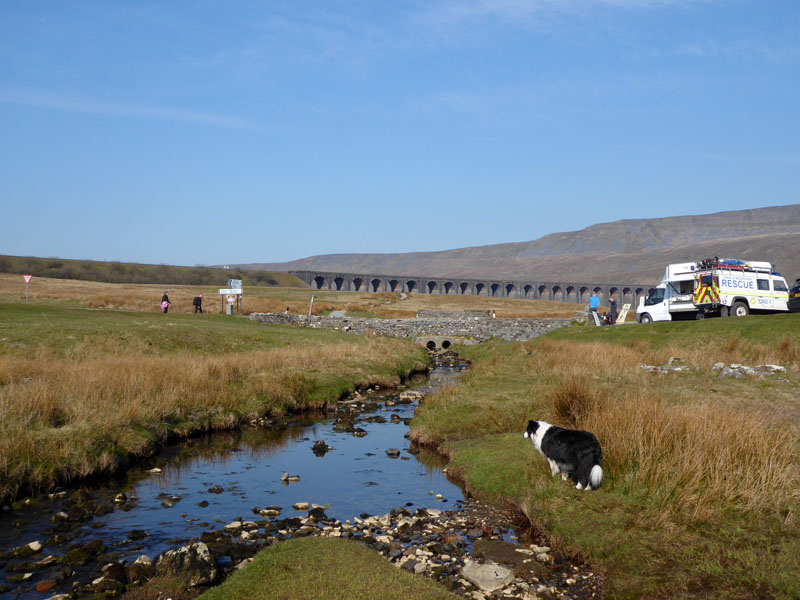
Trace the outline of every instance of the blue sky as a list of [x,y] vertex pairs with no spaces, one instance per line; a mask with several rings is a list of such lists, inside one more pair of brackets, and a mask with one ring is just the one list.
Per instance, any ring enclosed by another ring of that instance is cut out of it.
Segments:
[[506,0],[149,1],[60,1],[2,2],[0,12],[0,253],[189,265],[281,261],[328,253],[426,251],[527,240],[617,219],[661,217],[799,203],[800,168],[800,3],[795,0]]

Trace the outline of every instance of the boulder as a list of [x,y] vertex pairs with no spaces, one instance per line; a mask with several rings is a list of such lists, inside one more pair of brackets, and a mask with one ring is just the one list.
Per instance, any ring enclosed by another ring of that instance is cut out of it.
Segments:
[[331,447],[327,445],[323,440],[317,440],[312,447],[312,451],[315,455],[320,457],[325,455],[329,451],[331,450]]
[[180,548],[166,551],[157,558],[155,571],[157,575],[165,575],[180,578],[187,582],[191,587],[212,583],[216,580],[218,573],[216,562],[205,543],[201,542],[196,542]]
[[493,562],[488,562],[481,564],[475,561],[468,560],[461,570],[461,575],[466,579],[481,589],[482,591],[491,593],[508,585],[514,580],[514,575],[512,571]]
[[126,574],[128,581],[132,583],[143,582],[152,578],[155,572],[155,568],[150,558],[146,555],[141,555],[132,563],[126,566]]

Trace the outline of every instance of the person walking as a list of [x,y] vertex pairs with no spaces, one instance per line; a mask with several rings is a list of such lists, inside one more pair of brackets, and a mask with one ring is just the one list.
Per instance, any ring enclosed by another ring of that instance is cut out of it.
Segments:
[[203,313],[202,306],[202,294],[201,294],[193,298],[194,314],[200,313],[201,314]]
[[617,303],[612,293],[612,295],[609,298],[609,302],[610,312],[609,310],[610,324],[612,325],[616,324],[617,316]]
[[168,296],[168,293],[165,291],[162,297],[160,306],[163,313],[167,313],[169,307],[171,303]]

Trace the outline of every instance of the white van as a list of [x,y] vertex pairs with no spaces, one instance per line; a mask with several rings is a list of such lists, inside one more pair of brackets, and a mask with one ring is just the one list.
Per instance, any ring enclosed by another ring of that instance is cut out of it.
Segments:
[[694,284],[696,268],[696,263],[680,263],[668,265],[662,282],[645,297],[640,299],[640,303],[637,309],[636,317],[638,322],[643,323],[654,321],[666,321],[696,318],[698,310],[693,302]]

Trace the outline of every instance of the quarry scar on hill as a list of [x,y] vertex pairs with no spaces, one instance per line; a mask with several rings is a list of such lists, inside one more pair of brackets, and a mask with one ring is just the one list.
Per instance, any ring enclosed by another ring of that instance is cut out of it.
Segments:
[[448,278],[421,276],[400,276],[377,274],[310,271],[289,271],[314,289],[337,291],[371,292],[394,292],[483,296],[487,297],[558,301],[573,303],[586,303],[594,291],[602,300],[612,295],[618,296],[623,302],[638,303],[638,298],[647,294],[654,286],[650,284],[579,282],[562,281],[554,282],[531,280],[504,280]]

